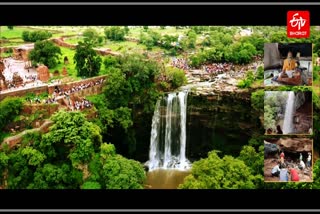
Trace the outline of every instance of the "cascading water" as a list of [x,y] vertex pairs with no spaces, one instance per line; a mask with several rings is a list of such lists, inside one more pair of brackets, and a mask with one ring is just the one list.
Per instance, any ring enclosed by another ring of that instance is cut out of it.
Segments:
[[[186,128],[187,106],[187,102],[188,90],[175,93],[171,93],[157,102],[152,121],[152,126],[150,142],[150,147],[149,160],[147,163],[149,171],[156,169],[171,169],[186,170],[190,168],[190,163],[186,157]],[[165,108],[161,105],[165,103]]]
[[288,97],[287,99],[285,112],[283,126],[283,134],[288,134],[293,133],[293,118],[295,111],[294,107],[295,95],[293,91],[291,91],[288,93]]

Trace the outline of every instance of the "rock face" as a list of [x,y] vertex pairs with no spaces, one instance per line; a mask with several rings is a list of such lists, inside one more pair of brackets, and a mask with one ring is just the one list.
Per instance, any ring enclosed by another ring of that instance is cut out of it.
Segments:
[[198,95],[198,93],[192,93],[188,96],[187,117],[187,144],[186,149],[187,157],[195,160],[206,156],[208,152],[215,149],[221,151],[225,154],[237,155],[243,145],[247,144],[253,133],[260,133],[261,125],[259,115],[247,107],[251,105],[250,95],[248,92],[238,93],[223,91],[211,90],[210,93],[207,91],[203,91],[207,95]]
[[302,106],[305,102],[305,96],[304,92],[296,92],[295,95],[295,108],[296,110]]
[[307,138],[281,138],[277,141],[277,145],[279,145],[280,149],[291,153],[306,152],[311,152],[312,150],[312,140]]
[[42,65],[37,68],[38,75],[38,79],[43,82],[47,82],[49,80],[50,76],[49,70],[47,66]]

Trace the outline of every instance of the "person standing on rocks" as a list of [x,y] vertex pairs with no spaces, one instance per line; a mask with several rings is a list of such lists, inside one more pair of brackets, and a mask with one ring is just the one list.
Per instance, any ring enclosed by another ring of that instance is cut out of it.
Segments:
[[303,170],[304,170],[306,166],[304,162],[302,161],[304,160],[301,160],[299,166],[300,169]]
[[308,152],[307,164],[307,168],[311,168],[311,152]]
[[304,160],[303,159],[302,153],[300,153],[300,161]]

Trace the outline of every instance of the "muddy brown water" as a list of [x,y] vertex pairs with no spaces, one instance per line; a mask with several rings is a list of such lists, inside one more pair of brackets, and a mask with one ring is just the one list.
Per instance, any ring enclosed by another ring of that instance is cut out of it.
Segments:
[[190,171],[183,171],[175,170],[169,169],[171,170],[161,169],[156,169],[158,170],[154,170],[147,173],[147,180],[145,184],[145,188],[148,189],[177,189],[180,184],[182,184],[185,177],[190,174]]

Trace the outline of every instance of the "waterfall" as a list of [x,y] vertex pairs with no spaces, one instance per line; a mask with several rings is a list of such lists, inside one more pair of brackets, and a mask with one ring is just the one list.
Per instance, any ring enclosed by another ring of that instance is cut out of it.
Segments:
[[188,90],[175,93],[171,93],[159,100],[157,102],[152,120],[152,125],[150,141],[149,161],[146,163],[150,171],[156,169],[162,168],[163,169],[175,169],[184,170],[190,168],[190,163],[186,157],[186,130],[187,108],[187,102]]
[[293,118],[295,111],[294,100],[295,102],[295,95],[293,91],[291,91],[288,93],[288,97],[287,99],[285,113],[283,125],[283,134],[289,134],[293,132]]

